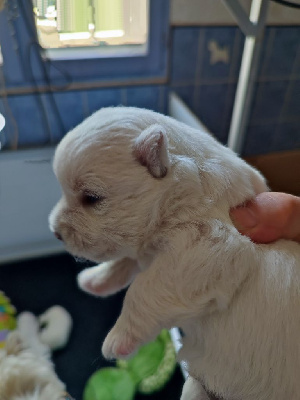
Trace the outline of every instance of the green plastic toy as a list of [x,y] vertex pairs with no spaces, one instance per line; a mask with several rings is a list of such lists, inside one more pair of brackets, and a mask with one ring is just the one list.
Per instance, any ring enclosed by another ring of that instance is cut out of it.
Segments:
[[115,367],[109,367],[98,370],[90,377],[85,387],[83,398],[85,400],[133,400],[137,392],[144,394],[150,394],[162,389],[172,376],[176,367],[176,353],[168,330],[163,330],[155,341],[149,343],[141,347],[137,354],[129,360],[118,360]]
[[10,331],[14,330],[16,327],[16,320],[15,316],[16,314],[16,310],[9,300],[1,290],[0,293],[0,348],[4,348],[6,338]]

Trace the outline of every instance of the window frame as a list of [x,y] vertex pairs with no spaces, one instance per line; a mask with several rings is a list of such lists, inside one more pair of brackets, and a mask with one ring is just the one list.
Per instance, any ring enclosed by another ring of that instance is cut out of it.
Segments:
[[[9,14],[6,9],[0,12],[0,41],[4,62],[2,67],[6,81],[6,94],[15,93],[30,93],[42,90],[58,90],[66,87],[70,89],[96,87],[105,87],[125,84],[127,85],[140,83],[165,83],[167,79],[167,67],[169,40],[169,0],[149,0],[149,10],[150,14],[148,52],[144,55],[132,55],[108,57],[101,56],[96,58],[80,59],[50,59],[46,57],[46,51],[39,46],[31,6],[31,1],[14,0],[19,10],[19,16],[8,24]],[[26,21],[24,13],[27,17]]]
[[[57,48],[45,48],[47,56],[51,59],[58,60],[64,60],[75,59],[82,58],[97,58],[120,57],[145,55],[148,50],[148,42],[135,45],[128,45],[124,44],[103,46],[71,46],[68,48],[61,47]],[[124,9],[127,7],[131,9],[130,15],[133,19],[138,18],[141,10],[139,9],[134,9],[130,3],[133,0],[122,0]],[[129,22],[126,18],[124,21],[123,37],[118,40],[126,42],[130,36],[130,26]],[[148,15],[146,17],[148,21],[150,9],[150,0],[143,0],[147,2],[147,11]],[[140,4],[142,0],[134,0]],[[149,30],[149,26],[147,26],[147,31]],[[107,41],[110,42],[111,38]]]

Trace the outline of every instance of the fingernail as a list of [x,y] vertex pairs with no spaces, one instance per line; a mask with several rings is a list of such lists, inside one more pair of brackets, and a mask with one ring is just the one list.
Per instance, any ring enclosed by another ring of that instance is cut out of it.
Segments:
[[237,208],[232,210],[230,214],[236,228],[240,231],[246,231],[255,227],[258,223],[257,217],[256,216],[254,212],[250,208],[244,207],[239,207]]

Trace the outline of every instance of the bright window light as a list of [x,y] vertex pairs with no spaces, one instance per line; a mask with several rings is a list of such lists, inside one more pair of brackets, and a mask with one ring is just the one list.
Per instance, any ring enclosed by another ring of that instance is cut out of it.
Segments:
[[33,0],[34,12],[39,41],[42,47],[46,49],[51,49],[87,47],[93,47],[121,45],[147,45],[149,24],[149,0]]

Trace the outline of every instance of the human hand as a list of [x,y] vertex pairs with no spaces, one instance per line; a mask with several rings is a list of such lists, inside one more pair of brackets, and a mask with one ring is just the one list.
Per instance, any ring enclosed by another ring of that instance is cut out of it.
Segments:
[[230,211],[231,218],[236,228],[244,235],[250,237],[255,243],[270,243],[282,238],[296,241],[300,243],[300,198],[286,193],[270,192],[265,192],[256,196],[255,199],[235,208]]

